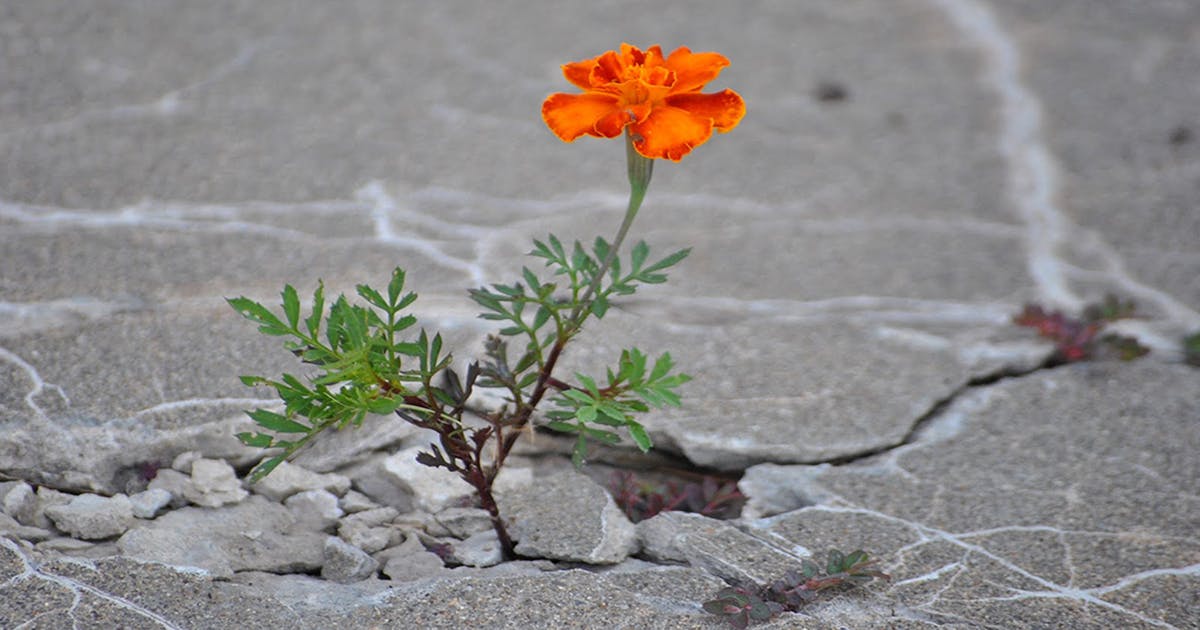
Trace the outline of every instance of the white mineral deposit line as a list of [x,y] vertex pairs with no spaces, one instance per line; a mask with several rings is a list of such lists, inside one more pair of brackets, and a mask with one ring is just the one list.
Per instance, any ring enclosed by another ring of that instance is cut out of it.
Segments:
[[1022,82],[1020,53],[1015,43],[1000,27],[991,11],[983,3],[970,0],[933,0],[983,53],[986,81],[1000,96],[1000,148],[1009,168],[1009,193],[1026,226],[1026,242],[1028,249],[1028,270],[1044,300],[1071,310],[1082,309],[1083,299],[1071,290],[1056,249],[1063,240],[1066,224],[1062,211],[1056,204],[1058,177],[1054,160],[1044,143],[1041,130],[1042,110],[1039,100]]
[[[1122,292],[1156,303],[1174,324],[1189,330],[1200,325],[1200,313],[1162,290],[1139,281],[1128,273],[1119,254],[1095,232],[1072,225],[1058,205],[1059,179],[1056,161],[1046,144],[1042,128],[1042,107],[1039,99],[1022,81],[1020,51],[1015,41],[1003,29],[986,3],[975,0],[932,0],[982,53],[984,61],[984,79],[1000,98],[1000,148],[1009,168],[1009,193],[1026,226],[1025,240],[1028,251],[1028,270],[1043,300],[1067,310],[1077,311],[1083,307],[1084,299],[1070,288],[1067,276],[1099,277],[1119,287]],[[1068,234],[1103,260],[1102,271],[1080,270],[1066,263],[1058,257],[1058,248],[1067,242]],[[1122,326],[1158,351],[1178,353],[1178,341],[1137,322],[1122,322]]]

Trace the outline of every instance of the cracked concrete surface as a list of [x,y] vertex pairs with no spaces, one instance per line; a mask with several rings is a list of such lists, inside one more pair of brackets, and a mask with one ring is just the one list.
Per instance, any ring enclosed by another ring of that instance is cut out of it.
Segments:
[[[130,4],[105,0],[86,4],[52,1],[0,7],[0,470],[0,476],[73,493],[121,494],[186,450],[244,468],[256,459],[231,436],[247,424],[240,410],[272,402],[239,385],[236,375],[293,369],[290,356],[234,314],[222,298],[241,295],[272,302],[283,283],[347,292],[405,266],[424,327],[442,329],[465,360],[490,330],[464,294],[470,286],[508,280],[534,237],[610,237],[625,201],[619,143],[556,141],[537,116],[545,94],[568,89],[557,66],[628,42],[721,51],[734,62],[712,87],[738,89],[750,109],[744,122],[677,164],[660,164],[636,230],[658,252],[695,247],[670,281],[620,303],[567,354],[567,369],[598,370],[626,344],[672,353],[691,375],[683,409],[646,418],[658,446],[701,466],[742,471],[751,511],[736,525],[772,550],[794,557],[860,545],[879,557],[894,581],[774,623],[782,627],[1192,627],[1199,588],[1200,371],[1180,364],[1179,338],[1200,328],[1200,133],[1194,75],[1200,63],[1200,6],[1173,0],[1145,0],[1136,6],[1083,0],[873,0],[861,3],[563,2],[554,6],[356,1],[332,5],[242,2]],[[196,627],[396,623],[459,627],[482,605],[494,626],[713,627],[697,605],[722,583],[700,567],[455,575],[412,584],[375,579],[349,586],[240,570],[230,579],[113,556],[116,545],[27,544],[35,523],[0,537],[0,598],[4,627]],[[1117,326],[1153,350],[1140,362],[1043,368],[1051,348],[1008,322],[1028,299],[1073,311],[1109,292],[1135,299],[1143,317]],[[413,446],[418,434],[372,426],[344,460],[322,451],[319,467],[369,485],[370,450]],[[815,98],[818,83],[841,85],[841,101]]]

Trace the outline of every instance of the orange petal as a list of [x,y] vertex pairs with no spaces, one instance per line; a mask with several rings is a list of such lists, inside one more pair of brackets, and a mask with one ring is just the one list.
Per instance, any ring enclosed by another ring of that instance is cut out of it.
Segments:
[[586,90],[590,88],[589,77],[593,67],[595,67],[597,59],[593,58],[563,65],[562,70],[565,77],[569,82],[582,89]]
[[676,82],[671,92],[675,94],[700,90],[707,83],[716,78],[722,69],[730,64],[729,60],[720,54],[711,52],[701,53],[693,53],[686,47],[680,47],[671,53],[665,62],[666,66],[676,74]]
[[547,98],[542,107],[542,116],[549,128],[563,141],[570,142],[583,135],[589,135],[597,137],[614,137],[620,133],[623,125],[613,131],[611,121],[601,131],[597,126],[601,123],[611,119],[613,114],[623,114],[618,105],[617,99],[611,95],[591,93],[585,94],[572,94],[556,93]]
[[738,124],[745,114],[745,105],[742,97],[732,90],[727,89],[721,92],[710,94],[704,94],[696,92],[683,94],[674,94],[667,97],[664,102],[669,106],[685,110],[697,117],[710,119],[714,127],[721,132],[726,132],[732,129]]
[[704,116],[697,116],[686,110],[674,107],[666,106],[654,108],[645,120],[634,123],[631,127],[636,150],[643,156],[656,159],[661,158],[678,161],[695,147],[703,143],[711,136],[713,127],[712,120]]

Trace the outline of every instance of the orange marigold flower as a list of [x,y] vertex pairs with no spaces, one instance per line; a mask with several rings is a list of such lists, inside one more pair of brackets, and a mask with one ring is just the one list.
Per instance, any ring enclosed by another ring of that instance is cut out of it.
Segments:
[[682,46],[665,57],[657,44],[644,51],[623,42],[619,51],[609,51],[595,58],[563,65],[563,72],[568,81],[584,90],[583,94],[556,93],[548,97],[542,107],[543,120],[557,136],[568,143],[583,135],[613,139],[628,127],[636,152],[648,158],[664,158],[677,161],[712,135],[712,131],[726,132],[734,128],[746,113],[742,97],[730,89],[708,95],[699,91],[730,62],[723,56],[714,52],[694,53]]

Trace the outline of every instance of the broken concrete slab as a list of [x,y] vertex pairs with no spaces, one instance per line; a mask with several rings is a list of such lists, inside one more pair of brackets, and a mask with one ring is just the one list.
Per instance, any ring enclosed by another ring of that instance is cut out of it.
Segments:
[[323,561],[322,550],[327,536],[316,532],[291,532],[296,523],[288,510],[281,505],[260,497],[252,496],[241,503],[219,509],[188,507],[173,511],[152,521],[143,522],[124,534],[116,543],[121,553],[132,558],[186,567],[197,567],[219,577],[229,577],[236,571],[251,570],[278,571],[309,571],[319,568]]
[[[574,341],[563,366],[595,371],[628,341],[651,353],[668,350],[691,375],[683,410],[647,418],[658,447],[716,466],[838,461],[785,491],[779,470],[750,479],[761,519],[736,530],[802,554],[851,543],[894,551],[896,583],[775,622],[786,627],[1068,626],[1186,627],[1194,578],[1187,538],[1166,532],[1194,526],[1192,495],[1155,458],[1156,448],[1117,430],[1066,439],[1113,460],[1097,472],[1066,446],[1017,440],[1019,471],[995,460],[1010,444],[945,441],[947,453],[926,449],[931,468],[844,466],[849,459],[911,441],[937,418],[941,401],[973,398],[980,381],[1036,369],[1051,347],[1008,326],[1025,299],[1072,310],[1111,291],[1136,299],[1143,318],[1121,323],[1153,348],[1152,361],[1176,361],[1181,334],[1200,329],[1194,182],[1200,160],[1193,106],[1196,7],[1174,0],[1098,4],[1084,0],[918,0],[737,4],[696,0],[683,15],[671,3],[641,5],[636,25],[597,18],[596,2],[564,0],[551,12],[356,1],[335,8],[265,1],[228,6],[163,0],[151,6],[18,3],[0,22],[0,60],[10,98],[0,103],[0,474],[49,489],[132,495],[184,451],[246,469],[262,455],[231,436],[250,427],[243,410],[275,404],[272,392],[243,388],[235,375],[297,370],[293,355],[232,314],[222,298],[238,294],[274,301],[283,283],[348,292],[359,282],[378,283],[396,263],[408,268],[422,325],[455,336],[456,361],[469,360],[487,331],[462,289],[510,279],[531,239],[552,231],[568,241],[610,235],[626,202],[620,142],[559,143],[537,117],[546,93],[569,89],[558,65],[630,43],[654,44],[653,24],[669,24],[689,39],[661,44],[719,51],[733,62],[711,87],[738,89],[750,107],[735,133],[714,138],[678,165],[661,162],[634,232],[657,253],[695,246],[669,283],[612,303],[609,315]],[[46,604],[46,625],[184,625],[208,618],[216,627],[465,626],[480,609],[496,611],[490,626],[713,626],[691,596],[649,601],[644,594],[708,575],[692,567],[616,589],[613,576],[560,576],[480,586],[450,608],[429,609],[455,589],[440,578],[397,596],[396,609],[380,609],[386,579],[341,586],[306,576],[271,576],[216,583],[121,559],[71,564],[48,574],[44,555],[3,557],[5,600],[0,616]],[[408,426],[389,421],[331,437],[359,465]],[[1190,418],[1195,389],[1144,389]],[[313,450],[299,457],[312,471],[344,472],[346,460]],[[113,547],[60,538],[38,544],[74,553],[109,554]],[[371,473],[353,479],[374,501],[407,512],[406,498],[366,489]],[[1036,411],[983,399],[975,412],[950,403],[967,423],[986,407],[1031,414]],[[898,519],[831,511],[841,497]],[[1192,458],[1167,446],[1168,462],[1189,471]],[[903,506],[869,490],[875,484],[911,501]],[[406,527],[434,521],[416,513],[401,517]],[[945,539],[946,531],[1002,560]],[[1071,386],[1084,410],[1093,391]],[[37,511],[22,526],[51,526]],[[1008,472],[997,480],[979,462]]]
[[[959,619],[1007,619],[1011,625],[1073,625],[1085,614],[1102,627],[1186,626],[1192,610],[1180,593],[1200,588],[1200,503],[1186,490],[1200,474],[1200,433],[1191,429],[1199,416],[1194,402],[1179,399],[1177,392],[1196,390],[1196,370],[1183,366],[1141,362],[1078,364],[998,383],[951,405],[906,446],[859,463],[815,470],[794,467],[801,488],[818,488],[806,507],[758,521],[763,534],[817,553],[829,548],[869,550],[894,578],[887,595],[917,611]],[[786,467],[773,468],[774,484],[787,485]],[[1161,593],[1152,606],[1141,598],[1151,590]],[[1038,593],[1035,606],[1023,599],[1025,593]]]
[[45,513],[58,529],[80,539],[87,540],[94,540],[114,537],[123,534],[133,525],[135,520],[132,503],[126,495],[120,494],[110,497],[104,497],[92,494],[83,494],[75,497],[69,502],[63,505],[53,505],[46,508]]
[[637,551],[637,537],[633,526],[608,493],[585,475],[571,471],[548,476],[539,483],[499,497],[499,506],[507,522],[508,531],[515,543],[514,551],[521,556],[597,564],[615,564]]

